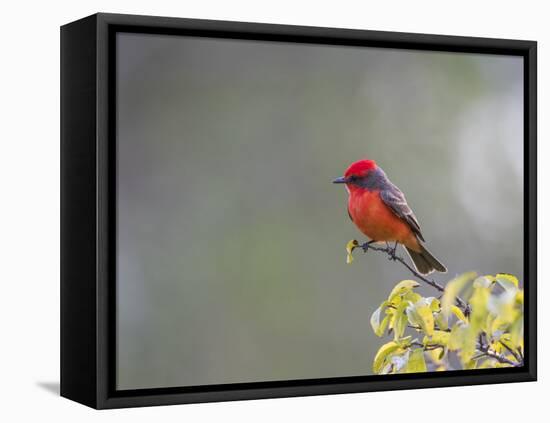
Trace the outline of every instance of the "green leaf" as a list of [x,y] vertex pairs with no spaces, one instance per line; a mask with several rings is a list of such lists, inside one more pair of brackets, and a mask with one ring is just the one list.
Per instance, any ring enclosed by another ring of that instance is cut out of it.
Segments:
[[405,371],[407,373],[411,373],[426,372],[427,368],[424,355],[424,352],[422,348],[417,348],[410,353],[409,357]]
[[394,342],[397,342],[399,344],[402,349],[406,349],[410,347],[412,342],[412,336],[407,336],[402,338],[397,341]]
[[479,330],[471,323],[467,325],[463,333],[463,339],[462,348],[458,354],[463,366],[467,366],[470,361],[474,355],[476,350],[476,344],[479,334]]
[[383,319],[381,323],[377,332],[375,332],[376,335],[380,337],[383,336],[383,335],[385,331],[388,326],[390,315],[386,315]]
[[452,328],[447,344],[449,349],[454,351],[459,350],[463,347],[464,343],[464,337],[467,325],[465,325],[461,322],[457,322]]
[[440,345],[446,347],[449,341],[450,337],[450,332],[435,330],[433,335],[431,337],[425,336],[423,342],[425,346],[430,345]]
[[435,322],[439,329],[446,330],[448,329],[448,321],[443,315],[440,311],[439,313],[435,313],[434,316]]
[[518,313],[516,299],[516,293],[517,289],[512,286],[509,290],[506,289],[499,294],[491,293],[486,306],[490,313],[498,318],[500,322],[510,323],[514,320]]
[[507,274],[498,274],[496,277],[496,282],[503,288],[508,292],[515,294],[518,291],[519,287],[519,282],[517,278],[515,276]]
[[401,348],[399,344],[393,341],[391,341],[381,346],[376,355],[373,362],[373,372],[377,374],[381,372],[385,365],[386,360],[389,355],[397,351]]
[[428,336],[432,336],[434,332],[434,318],[431,310],[426,299],[422,299],[413,305],[409,305],[407,308],[407,315],[410,322],[413,326],[420,326],[423,332]]
[[402,301],[404,302],[400,303],[395,313],[395,319],[393,328],[394,330],[394,334],[395,340],[400,339],[403,335],[405,331],[408,322],[408,318],[406,312],[408,306],[408,302]]
[[451,308],[452,313],[460,320],[466,323],[467,323],[467,319],[462,311],[458,306],[454,305]]
[[439,312],[441,308],[441,305],[440,300],[434,297],[428,297],[426,299],[432,312]]
[[422,299],[422,296],[419,294],[413,291],[408,291],[401,297],[396,297],[398,298],[402,298],[403,301],[409,302],[414,304],[415,303]]
[[518,316],[510,328],[510,342],[514,349],[519,346],[523,345],[524,329],[524,323],[523,314],[518,314]]
[[[502,273],[500,273],[496,275],[496,281],[500,284],[504,283],[505,284],[510,284],[514,286],[516,287],[514,288],[519,288],[519,283],[518,279],[514,275]],[[502,287],[506,289],[505,285]]]
[[434,320],[432,312],[430,308],[426,305],[421,305],[416,307],[416,312],[420,318],[421,326],[426,334],[429,336],[432,336],[434,332]]
[[477,366],[477,360],[469,359],[463,365],[465,370],[475,369]]
[[441,307],[443,315],[448,318],[451,312],[451,306],[456,302],[456,298],[467,284],[472,282],[472,281],[476,276],[476,272],[467,272],[455,278],[449,282],[445,288],[445,291],[441,301]]
[[430,359],[434,364],[439,364],[440,366],[435,370],[446,370],[446,368],[444,364],[439,362],[444,359],[447,352],[447,348],[438,348],[436,349],[426,350],[425,353]]
[[472,309],[469,320],[470,320],[470,324],[474,327],[476,331],[483,329],[486,323],[488,312],[489,314],[488,306],[490,295],[490,288],[477,286],[474,290],[469,300]]
[[522,290],[518,290],[518,291],[516,294],[516,299],[515,297],[516,303],[516,304],[520,306],[524,304],[524,291]]
[[374,332],[378,337],[382,336],[388,324],[390,316],[388,315],[381,319],[381,315],[387,306],[389,302],[385,301],[376,309],[371,316],[370,321],[371,326]]
[[494,279],[492,276],[488,275],[486,276],[481,276],[476,278],[473,283],[474,288],[490,288],[493,283]]
[[414,288],[419,286],[419,283],[413,280],[403,280],[396,285],[391,292],[387,300],[391,303],[397,296],[402,296],[405,294],[409,292]]
[[351,264],[353,262],[353,258],[352,254],[353,250],[359,246],[359,244],[357,240],[350,240],[346,245],[347,256],[346,261],[347,264]]

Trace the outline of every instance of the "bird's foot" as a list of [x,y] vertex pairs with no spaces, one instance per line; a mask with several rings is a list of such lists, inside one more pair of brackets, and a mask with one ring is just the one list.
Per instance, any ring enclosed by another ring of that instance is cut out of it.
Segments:
[[372,240],[370,241],[363,243],[365,244],[360,245],[360,248],[362,248],[364,253],[366,253],[368,251],[370,244],[371,244],[377,241]]
[[396,252],[398,243],[396,241],[393,247],[391,247],[387,242],[387,250],[389,255],[389,259],[390,261],[394,261],[397,259]]

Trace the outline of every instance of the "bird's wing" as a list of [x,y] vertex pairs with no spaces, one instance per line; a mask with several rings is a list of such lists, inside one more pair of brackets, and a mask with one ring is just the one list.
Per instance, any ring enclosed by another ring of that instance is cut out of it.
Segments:
[[386,188],[380,191],[380,196],[382,200],[397,216],[405,221],[420,240],[425,241],[423,236],[417,219],[411,209],[408,205],[404,195],[396,186],[390,183]]

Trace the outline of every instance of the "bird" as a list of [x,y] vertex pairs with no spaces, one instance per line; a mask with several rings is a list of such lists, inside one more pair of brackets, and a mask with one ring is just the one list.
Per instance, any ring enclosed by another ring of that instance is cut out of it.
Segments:
[[366,244],[382,242],[395,242],[393,249],[394,256],[398,244],[402,244],[418,272],[424,276],[435,271],[446,273],[447,269],[423,244],[425,240],[418,221],[408,204],[403,192],[394,184],[390,181],[386,174],[377,164],[374,160],[364,159],[353,163],[348,167],[343,176],[332,181],[337,184],[344,184],[348,193],[348,215],[359,230],[371,240]]

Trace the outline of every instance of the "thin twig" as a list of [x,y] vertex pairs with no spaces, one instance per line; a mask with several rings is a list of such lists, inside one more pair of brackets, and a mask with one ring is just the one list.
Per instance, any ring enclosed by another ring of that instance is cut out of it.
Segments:
[[[439,291],[443,293],[445,289],[442,285],[438,283],[433,280],[427,278],[419,272],[406,262],[404,258],[396,254],[394,249],[390,247],[382,247],[370,245],[368,242],[359,246],[365,253],[369,250],[372,250],[382,252],[388,254],[390,260],[398,261],[403,265],[414,275],[423,282]],[[456,301],[458,305],[462,308],[466,316],[470,314],[470,305],[459,297],[456,297]]]
[[482,354],[491,358],[495,359],[501,363],[508,364],[514,367],[520,367],[524,365],[523,360],[514,361],[509,359],[505,356],[489,349],[488,345],[478,345],[477,348],[480,352]]
[[423,343],[416,341],[414,341],[409,345],[414,346],[422,347],[424,351],[430,351],[438,349],[442,349],[446,348],[442,345],[438,344],[432,344],[424,345]]
[[[447,328],[448,329],[443,329],[435,325],[434,328],[434,330],[445,332],[451,332],[451,329]],[[422,331],[422,328],[418,326],[410,325],[406,326],[411,329],[413,329],[417,331]]]
[[518,350],[518,353],[522,361],[524,360],[524,356],[523,351],[521,346],[519,346],[517,352]]
[[[477,348],[479,352],[472,357],[473,360],[477,360],[485,356],[491,358],[495,359],[501,363],[508,364],[514,367],[519,367],[523,366],[523,361],[516,362],[507,358],[503,355],[497,353],[485,347],[482,348],[481,346]],[[412,342],[411,346],[423,347],[425,351],[440,349],[444,349],[445,347],[441,345],[437,344],[431,344],[425,345],[419,342]]]
[[517,362],[513,361],[502,355],[497,353],[490,350],[487,351],[482,353],[487,356],[495,359],[501,363],[508,364],[514,367],[521,367],[523,366],[523,362]]
[[523,361],[522,360],[521,356],[515,351],[505,343],[501,340],[499,340],[499,343],[504,346],[507,351],[519,362]]

